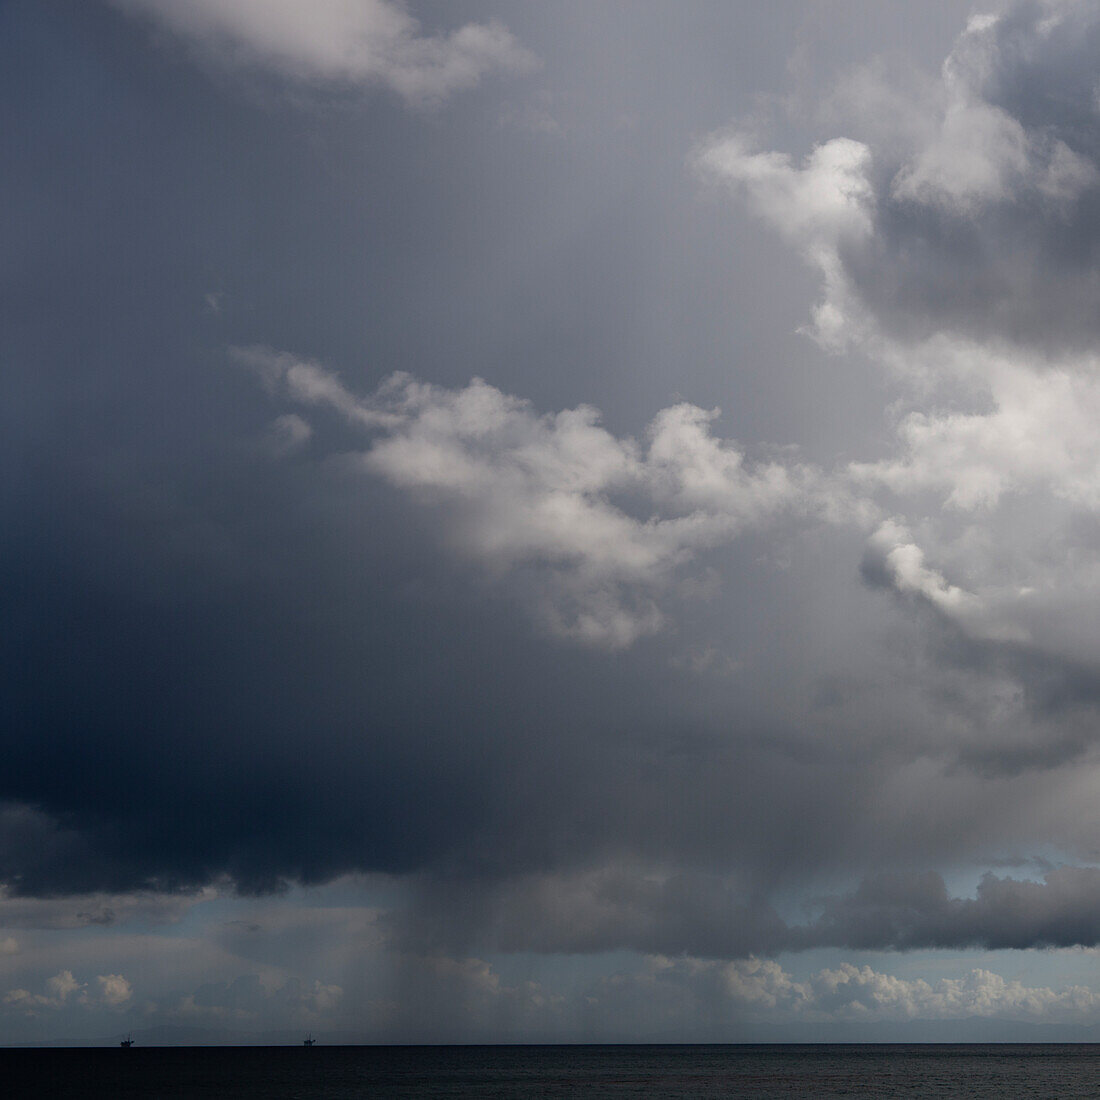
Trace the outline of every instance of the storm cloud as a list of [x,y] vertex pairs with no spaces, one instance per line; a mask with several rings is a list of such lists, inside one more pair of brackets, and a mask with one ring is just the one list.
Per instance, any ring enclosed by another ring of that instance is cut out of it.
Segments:
[[[661,5],[297,4],[6,4],[0,124],[13,157],[1,185],[5,370],[0,473],[5,626],[0,651],[0,934],[11,1013],[120,1019],[144,1003],[171,1022],[365,1019],[387,1037],[450,1036],[465,1003],[491,1036],[513,1015],[533,1034],[585,1034],[585,996],[647,1028],[625,1005],[649,988],[674,1017],[720,1003],[722,1020],[769,1007],[785,1019],[853,1018],[872,1001],[890,1018],[1088,1018],[1094,994],[972,968],[946,982],[888,975],[859,953],[1095,948],[1098,942],[1100,612],[1100,384],[1095,353],[1100,152],[1095,63],[1100,17],[1089,3],[1015,3],[966,19],[953,4],[865,10],[869,41],[907,41],[908,59],[868,57],[814,6],[687,4],[673,26]],[[196,969],[148,991],[127,935],[197,925]],[[519,974],[526,958],[590,968],[570,992]],[[811,975],[792,971],[794,952],[835,952]],[[360,951],[377,987],[348,980]],[[326,889],[361,899],[310,910]],[[616,983],[607,955],[639,956]],[[1002,870],[1022,858],[1042,879]]]

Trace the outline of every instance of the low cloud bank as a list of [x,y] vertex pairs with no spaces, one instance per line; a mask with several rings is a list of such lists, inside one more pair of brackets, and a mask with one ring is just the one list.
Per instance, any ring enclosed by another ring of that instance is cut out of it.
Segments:
[[1047,872],[1041,882],[984,874],[973,898],[951,897],[941,876],[935,872],[883,874],[866,878],[852,893],[821,898],[813,905],[818,914],[804,924],[786,922],[767,901],[747,901],[726,879],[700,875],[641,876],[609,871],[527,878],[474,898],[455,887],[450,909],[443,910],[438,897],[411,916],[393,914],[395,936],[411,948],[432,950],[477,944],[481,950],[532,951],[551,953],[601,952],[628,949],[646,953],[732,959],[824,948],[906,951],[925,949],[1020,949],[1100,946],[1100,868],[1063,867]]

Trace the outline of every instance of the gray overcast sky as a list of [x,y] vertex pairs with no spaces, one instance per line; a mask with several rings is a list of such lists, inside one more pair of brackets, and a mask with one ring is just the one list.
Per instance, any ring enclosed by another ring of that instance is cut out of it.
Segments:
[[1087,2],[953,3],[394,3],[389,0],[119,0],[115,2],[0,5],[0,271],[4,757],[0,793],[0,1013],[13,1040],[94,1039],[149,1026],[298,1030],[378,1040],[810,1037],[1083,1037],[1100,1023],[1100,821],[1096,807],[1100,573],[1100,386],[1093,346],[1100,293],[1100,16]]

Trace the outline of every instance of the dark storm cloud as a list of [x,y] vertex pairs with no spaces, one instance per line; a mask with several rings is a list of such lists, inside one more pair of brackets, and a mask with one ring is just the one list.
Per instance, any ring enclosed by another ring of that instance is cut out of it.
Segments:
[[[346,366],[363,393],[401,366],[444,386],[511,371],[563,394],[544,408],[571,408],[656,363],[653,340],[631,334],[680,283],[673,270],[650,285],[617,278],[606,257],[643,276],[649,250],[673,228],[638,237],[666,201],[669,179],[691,196],[681,129],[652,184],[627,140],[611,165],[602,141],[561,152],[501,128],[497,114],[456,95],[445,125],[372,96],[352,114],[256,103],[212,81],[149,37],[145,25],[94,5],[5,5],[11,48],[0,120],[15,155],[3,181],[5,387],[0,552],[5,591],[0,687],[4,708],[0,874],[22,895],[191,886],[228,875],[245,890],[277,889],[285,879],[317,882],[354,868],[393,871],[544,867],[626,848],[652,855],[712,848],[714,827],[698,784],[718,803],[726,778],[744,792],[714,858],[747,859],[761,873],[802,846],[787,830],[750,858],[743,839],[768,836],[751,789],[805,788],[812,805],[816,780],[790,776],[780,753],[750,784],[717,736],[730,722],[703,704],[694,674],[670,668],[667,646],[599,661],[537,636],[486,579],[438,551],[432,522],[385,487],[349,474],[337,456],[363,442],[321,410],[312,437],[226,356],[226,346],[267,341]],[[636,403],[651,417],[683,379],[665,372]],[[774,728],[760,699],[739,709],[737,730]]]
[[[271,469],[254,385],[227,366],[203,298],[214,286],[247,316],[255,304],[248,283],[270,260],[246,244],[264,180],[282,178],[262,115],[214,109],[208,92],[158,68],[118,18],[82,5],[48,12],[6,7],[28,48],[8,67],[3,129],[21,153],[6,176],[5,371],[2,565],[5,584],[2,689],[4,702],[3,875],[16,891],[58,893],[152,882],[177,887],[229,873],[245,888],[270,888],[287,875],[314,880],[353,865],[418,866],[484,818],[480,781],[495,772],[501,726],[489,728],[476,712],[487,658],[506,670],[515,647],[487,613],[470,618],[459,594],[466,581],[420,551],[385,497],[326,495],[325,482]],[[225,168],[234,126],[250,132],[258,156],[243,167]],[[498,692],[495,712],[502,726],[520,720],[517,699]],[[128,97],[126,80],[144,83],[148,95]],[[391,529],[385,548],[365,532]],[[160,112],[179,121],[164,138]]]
[[[1023,850],[1035,831],[1071,847],[1091,824],[1072,807],[1051,824],[1032,809],[1065,753],[1014,767],[956,768],[980,750],[1003,762],[1007,736],[1034,751],[1048,732],[970,684],[972,668],[930,669],[880,640],[894,618],[857,580],[862,529],[764,537],[754,519],[790,472],[879,441],[879,394],[852,365],[825,372],[811,353],[761,336],[795,327],[807,288],[739,222],[702,208],[684,158],[693,138],[733,112],[732,73],[760,76],[733,8],[690,8],[684,33],[650,7],[624,53],[618,9],[580,9],[601,34],[548,33],[534,4],[514,34],[542,56],[591,48],[591,74],[560,76],[535,127],[513,125],[529,109],[456,94],[431,121],[373,95],[328,114],[317,102],[256,105],[148,36],[146,24],[88,5],[14,5],[0,12],[22,35],[1,72],[0,123],[19,153],[3,180],[5,386],[0,551],[5,587],[0,874],[14,896],[188,888],[227,877],[243,891],[270,891],[358,870],[390,872],[419,894],[394,935],[409,947],[591,952],[620,948],[722,957],[813,946],[1089,943],[1086,922],[1097,902],[1091,872],[1058,872],[1042,886],[987,879],[976,901],[948,898],[938,879],[872,881],[804,926],[779,916],[774,898],[892,865],[942,867],[1000,847]],[[530,501],[570,497],[552,477],[516,478],[524,460],[542,469],[563,410],[602,406],[608,440],[628,456],[654,415],[685,409],[702,425],[720,403],[727,414],[677,481],[647,467],[636,483],[599,480],[587,451],[568,470],[595,479],[573,541],[556,525],[554,570],[589,584],[567,591],[577,623],[605,563],[659,535],[645,491],[672,485],[683,526],[733,515],[743,536],[661,544],[661,595],[684,616],[661,633],[622,628],[616,654],[532,634],[493,555],[486,571],[450,555],[440,534],[511,536]],[[845,275],[888,322],[902,298],[966,332],[984,330],[961,309],[1008,310],[1037,335],[1046,330],[1019,303],[1068,242],[1087,235],[1091,191],[1040,198],[1075,177],[1057,142],[1085,161],[1095,155],[1072,124],[1056,129],[1003,99],[1025,130],[1023,220],[987,214],[970,236],[956,209],[908,206],[879,187],[871,240],[848,218],[840,243]],[[346,394],[370,394],[395,371],[408,371],[440,399],[387,440],[407,444],[459,394],[494,392],[515,414],[504,446],[484,447],[493,476],[473,487],[452,530],[403,491],[439,487],[383,460],[333,401],[288,404],[229,361],[228,347],[291,348],[343,372]],[[963,268],[990,234],[1015,266],[1030,227],[1043,240],[1017,286],[982,272],[942,302],[935,287],[957,248]],[[726,440],[799,439],[812,435],[819,457],[753,461]],[[908,600],[960,600],[933,566],[905,574]],[[232,1008],[258,991],[215,982],[200,997],[210,1010]],[[850,183],[862,157],[852,142],[818,166]],[[616,508],[632,520],[592,551],[584,542]],[[96,922],[127,910],[112,897],[65,919]],[[786,49],[790,13],[753,15]],[[865,576],[897,590],[886,549]],[[978,609],[965,624],[988,633],[1001,623]],[[828,210],[803,223],[826,241]],[[1014,77],[979,89],[991,104]],[[590,103],[614,101],[597,129]],[[491,4],[460,23],[490,25]],[[392,75],[367,75],[416,100]]]

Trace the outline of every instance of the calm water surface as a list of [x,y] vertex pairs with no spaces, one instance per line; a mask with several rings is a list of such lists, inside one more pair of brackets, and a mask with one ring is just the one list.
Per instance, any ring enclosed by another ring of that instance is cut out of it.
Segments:
[[649,1100],[695,1097],[878,1097],[1056,1098],[1100,1096],[1100,1044],[991,1045],[648,1046],[204,1048],[157,1048],[0,1051],[0,1076],[5,1094],[13,1097],[230,1098],[466,1098],[645,1097]]

